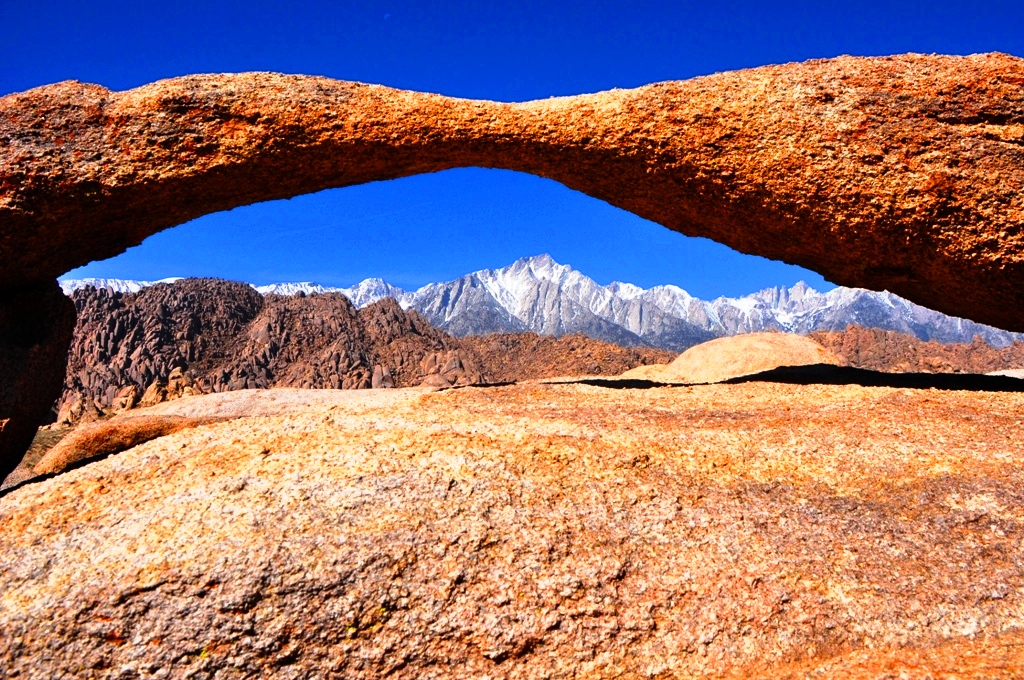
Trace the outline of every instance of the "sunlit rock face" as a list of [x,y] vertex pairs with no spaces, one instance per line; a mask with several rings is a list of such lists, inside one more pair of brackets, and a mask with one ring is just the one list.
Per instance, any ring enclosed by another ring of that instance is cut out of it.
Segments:
[[[740,250],[814,269],[840,285],[889,290],[927,307],[1010,330],[1024,329],[1024,61],[1006,54],[961,57],[910,55],[885,58],[842,58],[732,72],[639,88],[516,104],[464,100],[323,78],[262,73],[194,76],[166,80],[117,94],[97,85],[64,82],[0,98],[0,292],[47,282],[70,269],[123,252],[152,234],[210,212],[330,188],[467,166],[503,168],[545,176],[685,234],[706,236]],[[6,450],[5,433],[26,417],[0,402],[0,452]],[[16,366],[0,378],[11,385],[26,378]]]
[[175,426],[174,415],[195,425],[0,497],[0,555],[11,556],[0,571],[0,665],[9,677],[74,677],[495,678],[1015,678],[1024,664],[1024,617],[1019,586],[1024,547],[1021,393],[762,383],[618,390],[578,384],[531,384],[425,393],[419,388],[388,390],[250,390],[179,399],[146,409],[153,427]]

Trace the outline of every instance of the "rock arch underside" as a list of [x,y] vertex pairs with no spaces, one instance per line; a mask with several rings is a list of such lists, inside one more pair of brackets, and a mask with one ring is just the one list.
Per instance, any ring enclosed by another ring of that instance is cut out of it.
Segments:
[[885,289],[940,311],[1019,332],[1024,326],[1024,60],[999,53],[964,57],[912,55],[878,58],[840,58],[752,69],[642,87],[523,103],[466,100],[317,77],[259,73],[183,76],[123,92],[69,81],[0,98],[0,475],[13,468],[60,389],[75,313],[53,282],[58,275],[92,261],[114,256],[157,232],[214,211],[326,189],[468,166],[510,169],[547,177],[684,234],[708,237],[735,249],[807,267],[842,285]]

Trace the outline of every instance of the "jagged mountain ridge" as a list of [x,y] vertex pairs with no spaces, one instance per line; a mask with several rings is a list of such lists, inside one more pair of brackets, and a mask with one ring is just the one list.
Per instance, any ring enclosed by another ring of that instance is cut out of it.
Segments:
[[[281,295],[342,293],[360,308],[391,296],[405,309],[415,309],[436,327],[459,337],[530,331],[555,337],[575,333],[625,346],[647,345],[678,351],[716,337],[769,330],[806,334],[818,331],[840,331],[851,325],[896,331],[944,343],[970,343],[976,335],[995,347],[1006,347],[1024,336],[949,316],[922,307],[890,293],[840,287],[822,294],[802,282],[790,288],[774,287],[739,298],[722,297],[709,301],[698,299],[677,286],[665,285],[644,289],[629,283],[614,282],[604,287],[568,265],[558,264],[548,254],[521,259],[504,268],[480,270],[446,283],[431,283],[415,291],[405,291],[380,279],[369,279],[349,288],[326,287],[311,282],[275,284],[255,287],[260,293]],[[61,281],[66,293],[85,285],[100,285],[117,290],[138,290],[150,283],[104,279]]]
[[434,327],[415,310],[403,308],[390,296],[358,309],[346,296],[330,292],[314,295],[262,295],[249,284],[212,279],[186,279],[126,293],[88,286],[71,293],[78,314],[62,396],[55,408],[58,423],[69,424],[183,396],[242,389],[280,387],[351,389],[427,385],[442,387],[581,373],[614,375],[641,364],[669,362],[673,353],[648,347],[629,349],[578,335],[540,338],[532,333],[498,336],[459,339]]

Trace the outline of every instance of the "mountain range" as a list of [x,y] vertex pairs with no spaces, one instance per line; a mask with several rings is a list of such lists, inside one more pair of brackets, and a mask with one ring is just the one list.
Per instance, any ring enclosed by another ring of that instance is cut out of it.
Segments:
[[[430,284],[409,292],[375,277],[348,288],[327,287],[310,282],[254,286],[260,294],[309,295],[337,292],[346,296],[358,309],[388,297],[396,299],[403,309],[414,309],[436,327],[458,337],[531,331],[543,335],[559,336],[576,333],[624,346],[649,346],[679,351],[715,337],[770,330],[805,334],[817,331],[838,331],[852,325],[896,331],[944,343],[970,343],[975,336],[998,348],[1024,339],[1024,334],[1012,333],[929,310],[890,293],[839,287],[822,294],[801,281],[792,287],[774,287],[736,298],[698,299],[675,285],[663,285],[645,289],[629,283],[613,282],[604,286],[567,265],[559,264],[547,254],[520,259],[506,267],[473,272],[452,281]],[[60,281],[66,293],[89,285],[127,293],[176,279],[149,282],[118,279],[77,279]]]

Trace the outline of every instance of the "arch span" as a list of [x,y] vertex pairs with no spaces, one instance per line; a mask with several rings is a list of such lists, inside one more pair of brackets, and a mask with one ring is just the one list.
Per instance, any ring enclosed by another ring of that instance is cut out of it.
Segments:
[[55,277],[70,269],[118,254],[156,232],[213,211],[330,188],[466,166],[505,168],[547,177],[685,234],[708,237],[738,250],[808,267],[843,285],[889,290],[929,307],[1013,330],[1024,331],[1024,60],[999,54],[964,57],[908,55],[884,58],[843,58],[754,69],[624,90],[516,104],[465,100],[321,78],[263,73],[187,76],[116,93],[95,85],[66,82],[0,98],[0,302],[17,290],[50,300]]

